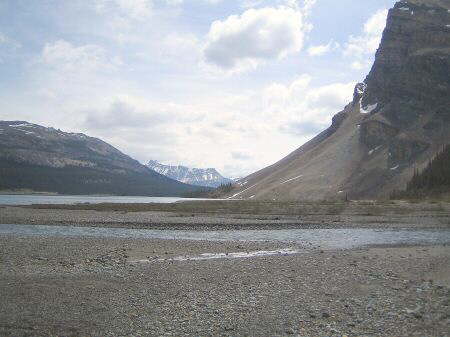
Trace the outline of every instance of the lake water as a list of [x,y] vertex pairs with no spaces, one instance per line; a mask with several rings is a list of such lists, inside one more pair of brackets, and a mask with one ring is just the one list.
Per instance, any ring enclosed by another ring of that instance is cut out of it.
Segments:
[[420,244],[450,244],[450,230],[391,230],[369,229],[298,229],[276,230],[247,230],[213,231],[154,230],[138,229],[59,226],[31,225],[20,225],[0,224],[0,235],[39,236],[68,237],[122,238],[127,239],[205,240],[210,241],[274,241],[298,244],[307,247],[319,247],[323,249],[345,249],[377,245]]
[[171,203],[180,201],[195,200],[208,200],[206,199],[196,199],[172,197],[150,197],[128,196],[99,196],[77,195],[70,196],[64,195],[0,195],[0,205],[20,205],[43,204],[65,204],[88,203],[96,204],[101,203]]

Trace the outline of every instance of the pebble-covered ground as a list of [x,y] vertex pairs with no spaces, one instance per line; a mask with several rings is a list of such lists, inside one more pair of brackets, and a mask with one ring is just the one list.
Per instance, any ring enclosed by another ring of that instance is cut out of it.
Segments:
[[[0,238],[0,336],[321,336],[450,336],[450,246],[390,246],[334,251],[311,245],[277,242],[219,242],[172,240],[27,236],[4,233]],[[312,211],[295,214],[288,212],[260,212],[228,210],[190,212],[190,208],[179,211],[138,210],[126,211],[126,206],[115,209],[38,209],[18,207],[0,207],[0,223],[64,225],[141,228],[199,229],[356,228],[449,229],[449,205],[408,205],[385,212],[379,208],[362,209],[355,207],[324,212],[320,207]],[[298,250],[298,254],[235,258],[233,253],[260,251]],[[206,253],[220,253],[226,258],[194,260]]]
[[[186,254],[192,256],[207,252],[234,252],[296,248],[279,243],[209,242],[107,239],[26,237],[0,236],[0,336],[7,336],[450,336],[450,246],[418,247],[384,247],[343,251],[302,250],[298,255],[191,261],[171,261],[173,257]],[[132,263],[141,259],[149,259],[147,263]]]

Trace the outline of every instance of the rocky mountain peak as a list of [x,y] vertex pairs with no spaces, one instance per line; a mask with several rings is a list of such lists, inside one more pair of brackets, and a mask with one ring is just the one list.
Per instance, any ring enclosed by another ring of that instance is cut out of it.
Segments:
[[428,102],[432,101],[442,107],[449,104],[450,77],[448,76],[450,67],[450,1],[426,0],[398,1],[389,12],[380,47],[377,52],[373,67],[365,80],[366,88],[361,99],[361,104],[363,108],[377,104],[377,108],[394,124],[409,124],[418,118],[423,111],[427,110]]
[[146,166],[157,172],[170,178],[184,183],[189,184],[200,186],[215,187],[225,184],[231,183],[232,180],[224,177],[214,168],[208,168],[204,169],[200,168],[190,168],[185,166],[177,165],[179,166],[166,165],[162,164],[155,160],[150,160]]
[[360,135],[361,142],[369,147],[387,146],[389,150],[389,162],[393,165],[407,165],[412,163],[420,153],[428,149],[438,138],[443,139],[445,131],[441,126],[449,123],[450,86],[450,2],[430,0],[416,0],[414,1],[400,1],[390,10],[380,46],[377,52],[374,64],[363,84],[356,85],[354,103],[358,100],[361,113],[365,114]]

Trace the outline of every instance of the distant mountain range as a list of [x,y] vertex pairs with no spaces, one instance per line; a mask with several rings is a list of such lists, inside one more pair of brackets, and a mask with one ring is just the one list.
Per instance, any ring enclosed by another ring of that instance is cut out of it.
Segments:
[[334,116],[331,126],[313,139],[276,163],[240,180],[228,198],[294,200],[342,199],[346,197],[357,199],[386,198],[395,190],[403,190],[417,170],[422,170],[443,146],[450,143],[450,0],[409,0],[397,2],[389,12],[387,23],[372,69],[364,81],[356,86],[353,100],[340,112]]
[[188,184],[200,186],[215,187],[225,184],[232,183],[233,180],[223,177],[216,169],[212,168],[203,169],[199,168],[190,168],[183,166],[175,166],[165,165],[158,162],[154,160],[150,160],[146,166],[160,174],[164,175],[175,180]]
[[159,174],[136,161],[102,140],[79,133],[69,133],[22,121],[0,121],[0,190],[13,190],[24,189],[36,191],[55,192],[63,194],[102,194],[125,195],[160,196],[180,196],[197,191],[199,187],[181,183]]

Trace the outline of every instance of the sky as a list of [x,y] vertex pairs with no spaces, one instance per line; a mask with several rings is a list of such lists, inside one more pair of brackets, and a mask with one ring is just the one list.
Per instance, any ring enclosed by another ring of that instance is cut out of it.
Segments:
[[332,116],[340,111],[351,101],[355,84],[362,81],[370,70],[385,24],[388,9],[394,5],[394,0],[361,1],[357,0],[43,0],[1,0],[0,5],[0,120],[23,120],[71,132],[82,132],[102,139],[144,164],[151,159],[167,164],[206,168],[213,167],[227,177],[242,177],[277,161],[300,146],[330,125]]

